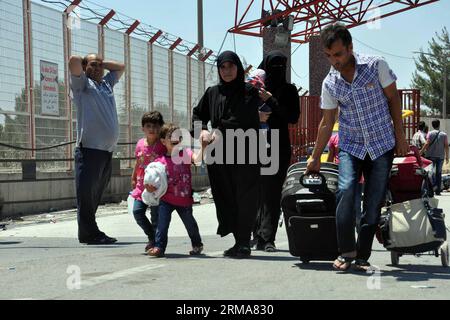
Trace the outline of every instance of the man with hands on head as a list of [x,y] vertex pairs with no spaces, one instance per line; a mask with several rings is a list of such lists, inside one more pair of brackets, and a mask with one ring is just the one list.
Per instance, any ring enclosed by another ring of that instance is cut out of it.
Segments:
[[[104,61],[98,54],[89,54],[83,58],[79,56],[70,57],[69,62],[71,95],[77,111],[77,144],[75,152],[75,170],[77,202],[78,238],[80,243],[91,244],[111,244],[117,241],[99,230],[95,219],[95,215],[103,193],[110,179],[112,170],[112,155],[119,138],[119,126],[113,89],[125,71],[125,64],[111,61]],[[105,69],[110,72],[104,77]]]

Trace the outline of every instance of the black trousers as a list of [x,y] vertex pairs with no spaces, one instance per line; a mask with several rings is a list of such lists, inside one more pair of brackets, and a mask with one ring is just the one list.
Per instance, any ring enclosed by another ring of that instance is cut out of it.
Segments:
[[78,227],[78,238],[81,242],[89,240],[103,234],[99,229],[96,222],[95,215],[105,189],[110,179],[112,171],[112,153],[100,150],[84,148],[77,148],[75,151],[75,167],[76,185],[77,203],[78,209],[77,213]]
[[214,164],[208,166],[208,172],[219,225],[217,233],[223,237],[232,233],[237,245],[249,246],[252,231],[257,213],[259,188],[260,166],[258,165]]
[[254,229],[254,236],[260,242],[265,243],[269,242],[273,243],[275,241],[281,210],[281,198],[282,188],[286,177],[290,162],[290,160],[285,156],[280,159],[280,166],[278,171],[275,175],[261,176],[260,192],[258,212]]

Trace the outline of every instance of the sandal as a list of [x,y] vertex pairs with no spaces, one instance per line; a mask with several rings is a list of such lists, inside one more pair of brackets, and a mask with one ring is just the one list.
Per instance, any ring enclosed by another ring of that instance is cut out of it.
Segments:
[[355,270],[365,272],[367,272],[372,270],[371,265],[368,261],[361,259],[357,259],[355,262]]
[[333,268],[340,271],[347,271],[351,266],[352,261],[353,263],[354,258],[352,257],[346,257],[340,256],[334,261],[333,266]]
[[150,240],[149,241],[146,246],[145,248],[145,252],[147,252],[155,246],[154,241]]
[[265,252],[276,252],[276,248],[274,243],[269,242],[265,244],[264,249]]
[[149,256],[154,257],[161,258],[159,257],[164,257],[164,252],[161,248],[157,247],[152,247],[147,253]]

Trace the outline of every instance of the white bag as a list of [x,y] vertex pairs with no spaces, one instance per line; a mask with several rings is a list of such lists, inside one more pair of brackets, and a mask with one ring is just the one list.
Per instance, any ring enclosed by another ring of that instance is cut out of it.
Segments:
[[[427,247],[433,247],[436,242],[443,242],[445,239],[438,238],[433,228],[428,215],[427,210],[422,199],[415,199],[395,204],[386,209],[387,214],[384,219],[386,224],[382,229],[384,232],[384,246],[388,249],[394,250],[398,248],[405,250],[411,249],[411,253],[422,251],[420,248],[424,248],[424,252]],[[439,202],[435,197],[429,200],[431,208],[437,208]]]
[[130,193],[127,199],[128,213],[131,215],[133,215],[133,211],[135,199],[132,197],[131,193]]

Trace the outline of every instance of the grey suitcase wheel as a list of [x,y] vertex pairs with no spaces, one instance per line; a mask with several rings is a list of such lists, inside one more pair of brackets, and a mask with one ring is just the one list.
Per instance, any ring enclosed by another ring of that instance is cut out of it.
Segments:
[[391,261],[392,265],[396,266],[399,265],[400,254],[394,251],[391,251]]
[[311,261],[305,258],[300,258],[300,259],[303,264],[309,264],[310,262]]
[[440,252],[441,258],[442,266],[447,267],[449,266],[449,246],[447,242],[444,242],[440,248]]

